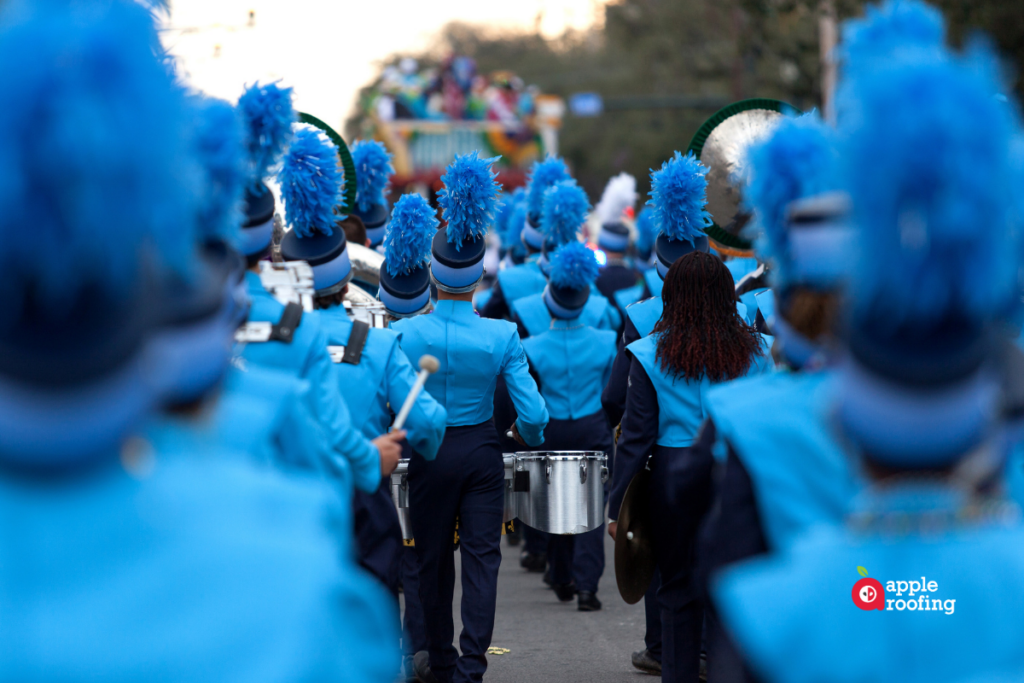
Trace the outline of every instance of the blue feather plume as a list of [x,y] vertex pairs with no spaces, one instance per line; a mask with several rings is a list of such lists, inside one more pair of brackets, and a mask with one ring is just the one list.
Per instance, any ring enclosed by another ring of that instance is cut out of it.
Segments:
[[864,18],[845,21],[842,32],[843,39],[838,51],[841,62],[850,66],[887,59],[903,51],[923,49],[937,51],[942,48],[945,38],[945,26],[941,11],[919,0],[887,0],[883,4],[876,6],[868,5]]
[[745,204],[756,214],[761,232],[757,237],[758,250],[764,258],[774,260],[777,274],[784,270],[788,248],[788,232],[786,222],[787,208],[793,201],[837,189],[837,152],[834,132],[813,112],[799,117],[784,119],[767,139],[752,146],[748,153]]
[[651,173],[652,187],[647,205],[653,207],[655,223],[659,234],[665,234],[670,240],[690,242],[704,234],[704,229],[712,224],[710,215],[706,210],[706,174],[709,170],[689,151],[685,157],[677,150],[671,159],[665,162],[659,170]]
[[442,208],[444,217],[448,224],[446,229],[447,241],[455,244],[457,250],[461,250],[461,244],[471,238],[480,238],[485,234],[492,221],[496,207],[499,188],[492,165],[499,157],[480,159],[477,150],[469,154],[456,157],[454,162],[449,165],[441,179],[445,186],[438,195],[438,203]]
[[297,119],[292,100],[292,88],[282,88],[275,82],[265,85],[255,84],[247,88],[239,100],[238,105],[247,129],[250,172],[250,191],[260,192],[261,183],[279,159],[289,142],[293,133],[292,126]]
[[385,192],[391,176],[395,173],[391,162],[392,156],[381,142],[373,140],[356,140],[352,146],[350,151],[356,171],[356,204],[360,212],[369,212],[374,205],[385,205]]
[[0,296],[7,306],[0,324],[15,319],[29,289],[37,300],[46,301],[46,314],[60,317],[84,287],[93,287],[115,300],[126,298],[134,288],[144,250],[149,252],[149,262],[188,276],[194,251],[199,172],[191,146],[190,117],[182,92],[152,52],[158,40],[148,11],[132,3],[113,2],[106,5],[79,3],[58,8],[24,3],[17,21],[0,26],[0,82],[7,104],[0,108],[0,263]]
[[999,102],[995,96],[1001,90],[996,57],[979,47],[964,59],[951,56],[895,62],[861,75],[852,88],[850,102],[855,108],[846,123],[840,150],[844,163],[844,183],[850,191],[861,253],[851,288],[856,312],[880,319],[895,327],[906,323],[923,327],[952,313],[982,320],[1010,307],[1017,288],[1017,239],[1011,229],[1012,197],[1021,190],[1013,184],[1011,144],[1018,125],[1013,108]]
[[338,162],[338,148],[315,128],[304,126],[297,130],[284,160],[278,177],[287,221],[300,237],[308,237],[318,232],[327,235],[333,234],[335,222],[344,217],[335,215],[334,210],[342,201],[342,172]]
[[492,227],[495,233],[504,241],[504,235],[507,228],[508,221],[514,209],[514,202],[511,193],[502,193],[499,197],[496,207],[494,221]]
[[544,195],[551,186],[559,182],[570,180],[571,176],[564,162],[561,158],[550,156],[542,162],[535,162],[528,179],[527,202],[527,216],[539,220],[543,213],[544,207]]
[[527,211],[525,197],[515,203],[512,214],[509,219],[506,231],[506,236],[508,248],[514,255],[525,255],[526,249],[522,241],[522,232],[525,226]]
[[576,240],[578,232],[585,221],[591,207],[585,191],[577,185],[575,180],[571,179],[554,184],[545,192],[541,228],[547,242],[558,246]]
[[649,253],[653,249],[658,233],[653,207],[645,206],[640,212],[636,219],[637,239],[637,249],[643,253]]
[[199,238],[202,242],[220,240],[233,244],[238,237],[243,218],[242,199],[247,179],[247,172],[242,121],[236,108],[223,100],[198,96],[193,97],[195,126],[194,130],[196,153],[204,174],[200,209],[198,221]]
[[577,241],[571,241],[559,247],[551,258],[548,273],[550,282],[557,287],[575,289],[589,288],[598,276],[599,269],[595,253],[581,242]]
[[384,239],[385,262],[388,272],[393,276],[407,273],[429,262],[431,253],[431,244],[439,225],[435,210],[430,205],[428,201],[418,194],[403,194],[394,206]]

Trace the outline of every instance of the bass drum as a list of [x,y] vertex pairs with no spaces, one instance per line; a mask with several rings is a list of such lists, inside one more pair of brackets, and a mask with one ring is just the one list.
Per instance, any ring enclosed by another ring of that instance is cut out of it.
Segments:
[[585,533],[599,527],[604,521],[604,484],[608,479],[607,458],[604,452],[572,451],[553,451],[549,452],[524,452],[516,454],[513,487],[518,518],[525,524],[538,530],[557,535],[572,535]]

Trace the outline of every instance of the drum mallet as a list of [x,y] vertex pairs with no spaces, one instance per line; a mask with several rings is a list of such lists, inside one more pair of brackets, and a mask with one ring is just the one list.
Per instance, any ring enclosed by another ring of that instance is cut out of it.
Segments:
[[419,362],[420,371],[414,384],[403,404],[397,416],[391,431],[398,431],[402,429],[416,399],[422,390],[429,375],[435,373],[439,368],[439,362],[437,358],[431,355],[428,354],[421,356]]

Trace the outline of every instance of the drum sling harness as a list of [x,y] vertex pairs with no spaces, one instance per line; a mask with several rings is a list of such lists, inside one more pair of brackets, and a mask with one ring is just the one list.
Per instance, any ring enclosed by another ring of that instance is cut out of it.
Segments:
[[244,343],[262,343],[274,341],[290,344],[293,340],[295,331],[300,325],[304,310],[300,304],[292,302],[286,305],[278,323],[274,324],[265,321],[245,323],[235,334],[236,341]]
[[357,320],[352,322],[352,327],[347,345],[343,346],[337,345],[331,345],[327,346],[332,362],[337,364],[344,363],[355,365],[359,365],[370,327],[367,323]]

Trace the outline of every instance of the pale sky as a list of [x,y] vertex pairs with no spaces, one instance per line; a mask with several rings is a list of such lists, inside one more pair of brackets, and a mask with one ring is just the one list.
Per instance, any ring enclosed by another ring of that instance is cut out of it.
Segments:
[[[296,107],[339,128],[353,105],[358,90],[376,75],[376,63],[395,51],[413,51],[425,47],[444,24],[453,20],[510,27],[533,27],[538,13],[543,12],[542,33],[555,36],[567,27],[583,28],[599,18],[605,0],[339,0],[171,0],[171,17],[165,24],[164,42],[178,58],[192,85],[211,95],[235,102],[247,83],[280,79],[295,89]],[[247,26],[250,9],[256,13],[254,27]]]

